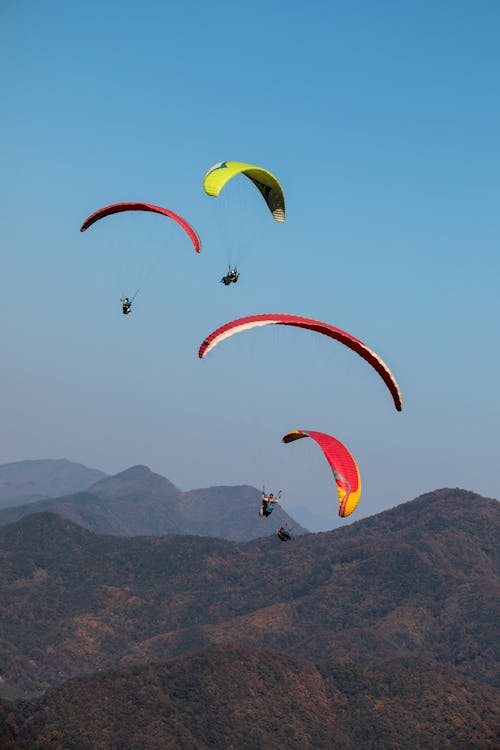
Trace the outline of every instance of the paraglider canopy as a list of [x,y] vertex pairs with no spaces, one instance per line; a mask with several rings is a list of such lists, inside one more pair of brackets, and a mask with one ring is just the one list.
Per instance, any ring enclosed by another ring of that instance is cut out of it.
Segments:
[[86,231],[91,225],[105,217],[118,213],[129,211],[143,211],[157,213],[172,219],[180,225],[189,236],[193,244],[195,251],[199,253],[201,250],[201,242],[199,237],[194,229],[184,218],[170,210],[156,205],[140,202],[122,202],[103,207],[92,214],[82,223],[80,230],[82,232]]
[[202,358],[221,341],[243,331],[272,324],[292,326],[317,332],[336,340],[348,347],[370,364],[380,375],[392,395],[395,407],[398,411],[402,411],[402,395],[394,375],[382,359],[364,343],[350,334],[329,324],[305,317],[287,314],[274,313],[272,314],[258,314],[237,319],[225,324],[208,335],[199,347],[199,357]]
[[309,437],[315,441],[322,450],[325,457],[333,472],[337,486],[339,507],[338,512],[341,517],[349,516],[357,507],[361,493],[361,480],[359,470],[356,462],[352,455],[344,445],[333,436],[317,431],[294,430],[284,435],[282,439],[282,443],[289,443],[304,438]]
[[283,190],[277,178],[269,171],[255,165],[232,161],[224,161],[214,165],[206,172],[203,184],[205,192],[210,196],[217,197],[226,183],[238,174],[243,174],[258,188],[275,220],[279,222],[285,222],[285,200]]

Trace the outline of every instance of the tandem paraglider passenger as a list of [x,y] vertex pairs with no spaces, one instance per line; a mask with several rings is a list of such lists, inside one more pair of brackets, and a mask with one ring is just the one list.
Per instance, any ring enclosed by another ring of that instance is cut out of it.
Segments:
[[238,280],[240,275],[236,268],[232,269],[229,266],[228,273],[221,278],[221,283],[228,287],[232,283],[236,283]]
[[261,506],[259,510],[259,515],[262,517],[266,517],[270,516],[276,505],[279,504],[279,500],[281,496],[281,489],[276,497],[272,493],[266,494],[264,488],[261,497]]
[[290,540],[291,539],[291,535],[289,530],[285,527],[280,527],[279,531],[278,529],[277,535],[282,542],[286,542]]

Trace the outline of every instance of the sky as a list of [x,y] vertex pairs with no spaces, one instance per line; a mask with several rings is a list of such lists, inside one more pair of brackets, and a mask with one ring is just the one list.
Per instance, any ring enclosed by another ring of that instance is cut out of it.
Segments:
[[[0,180],[1,252],[1,391],[0,462],[65,457],[113,474],[141,462],[184,489],[236,483],[283,490],[285,508],[304,506],[335,524],[355,521],[439,487],[463,487],[494,498],[500,496],[499,461],[500,99],[500,1],[334,0],[310,3],[117,1],[76,3],[0,0],[0,70],[2,95]],[[382,380],[360,357],[326,337],[280,326],[254,330],[225,341],[200,362],[197,349],[208,333],[233,318],[269,311],[314,317],[346,330],[376,351],[393,371],[403,393],[403,413],[397,413]],[[358,461],[364,488],[359,507],[349,520],[336,520],[337,494],[331,473],[313,440],[281,445],[281,436],[293,428],[324,431],[343,441]],[[202,177],[211,164],[232,159],[264,166],[276,175],[286,191],[286,223],[275,223],[257,191],[245,177],[235,178],[217,199],[204,195]],[[204,245],[199,256],[176,223],[150,214],[119,214],[79,233],[83,219],[101,206],[128,199],[160,204],[182,215],[196,228]],[[232,261],[242,271],[238,284],[225,289],[218,281]],[[121,315],[120,297],[139,288],[132,316]]]

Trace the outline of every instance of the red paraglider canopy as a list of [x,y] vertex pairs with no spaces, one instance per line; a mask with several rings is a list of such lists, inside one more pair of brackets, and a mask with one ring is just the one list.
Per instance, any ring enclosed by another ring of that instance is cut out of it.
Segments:
[[151,204],[139,202],[122,202],[104,207],[91,214],[82,224],[80,231],[83,232],[96,222],[103,218],[113,214],[128,211],[148,211],[166,216],[174,220],[183,228],[190,238],[194,246],[195,251],[199,253],[201,250],[201,242],[197,233],[191,225],[183,218],[177,214],[165,208]]
[[199,349],[199,357],[202,358],[221,341],[239,332],[256,327],[272,324],[293,326],[310,330],[323,334],[338,341],[351,349],[366,360],[379,374],[391,393],[397,411],[402,411],[402,395],[394,375],[380,357],[364,343],[342,330],[326,323],[305,317],[287,314],[258,314],[237,319],[222,326],[207,336],[202,343]]

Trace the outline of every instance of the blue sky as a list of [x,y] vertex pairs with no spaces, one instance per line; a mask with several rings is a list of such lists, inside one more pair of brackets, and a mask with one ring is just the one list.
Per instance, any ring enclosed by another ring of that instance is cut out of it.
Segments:
[[[283,489],[288,506],[305,505],[317,513],[334,516],[336,500],[331,474],[312,440],[281,446],[280,437],[294,427],[329,432],[347,444],[358,460],[365,488],[355,520],[441,486],[460,486],[498,498],[499,353],[500,129],[499,2],[407,2],[399,0],[291,3],[171,2],[3,2],[0,7],[0,63],[2,87],[0,211],[1,215],[2,416],[0,462],[63,456],[112,473],[142,462],[183,488],[245,483]],[[383,384],[364,362],[330,340],[281,327],[251,332],[226,342],[199,362],[198,345],[209,331],[240,315],[277,311],[319,318],[348,331],[377,351],[395,373],[404,395],[404,412],[397,415]],[[243,179],[228,186],[219,200],[207,197],[202,190],[203,172],[216,161],[233,159],[263,165],[278,175],[287,196],[286,224],[274,223],[259,195]],[[141,200],[167,206],[192,221],[204,243],[200,257],[174,223],[148,214],[111,217],[80,235],[81,221],[100,206],[123,200]],[[238,261],[242,273],[239,285],[225,290],[218,282],[230,259]],[[133,316],[120,315],[119,296],[140,287]]]

